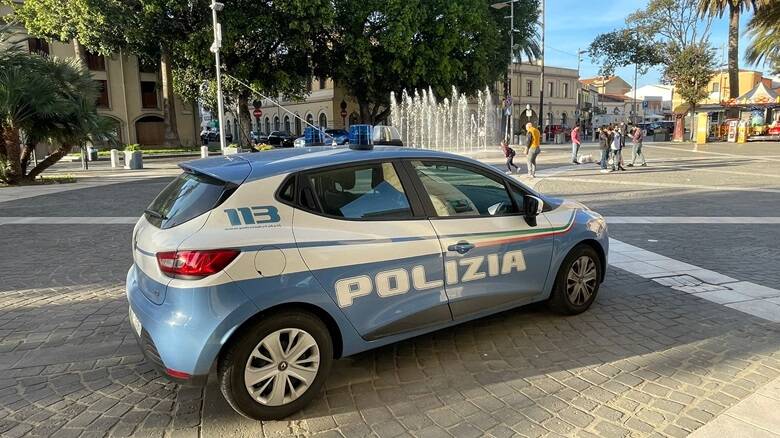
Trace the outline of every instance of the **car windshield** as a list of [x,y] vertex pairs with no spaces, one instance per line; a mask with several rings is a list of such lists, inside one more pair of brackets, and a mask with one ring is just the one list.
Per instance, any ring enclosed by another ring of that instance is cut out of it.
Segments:
[[175,227],[211,210],[226,198],[225,194],[230,188],[228,183],[199,173],[185,172],[172,181],[152,202],[145,211],[145,217],[150,223],[159,228],[164,229]]

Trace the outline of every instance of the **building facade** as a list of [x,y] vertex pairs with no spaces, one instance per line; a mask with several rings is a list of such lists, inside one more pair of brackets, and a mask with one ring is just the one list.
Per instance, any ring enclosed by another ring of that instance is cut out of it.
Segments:
[[[558,125],[565,127],[573,127],[577,120],[577,106],[579,90],[578,74],[576,69],[545,66],[544,102],[543,100],[545,126]],[[522,133],[527,122],[531,121],[537,123],[539,110],[541,71],[541,66],[537,64],[515,63],[512,67],[510,82],[513,106],[512,112],[513,118],[514,134]]]
[[[110,56],[104,56],[87,52],[85,62],[101,91],[97,104],[99,113],[110,118],[116,123],[116,131],[120,142],[124,144],[160,145],[164,143],[163,105],[159,64],[151,65],[142,65],[136,56],[121,53]],[[48,41],[28,36],[24,28],[15,27],[8,43],[18,45],[32,53],[64,58],[76,56],[73,46],[70,42]],[[181,145],[190,146],[199,144],[200,121],[199,114],[194,103],[187,103],[175,97],[177,129]],[[7,6],[0,6],[0,18],[12,12]]]

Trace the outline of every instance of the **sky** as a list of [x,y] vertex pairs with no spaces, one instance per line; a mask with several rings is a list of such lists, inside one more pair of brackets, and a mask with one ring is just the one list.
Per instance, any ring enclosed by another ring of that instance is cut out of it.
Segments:
[[[577,68],[577,49],[585,50],[596,36],[625,26],[625,18],[633,11],[644,8],[649,0],[546,0],[545,65],[562,67]],[[717,50],[717,65],[725,65],[726,60],[723,48],[727,41],[728,31],[728,23],[727,16],[713,21],[711,32],[710,42]],[[661,83],[661,69],[652,69],[644,76],[640,75],[637,82],[638,86]],[[593,65],[585,53],[580,69],[580,77],[591,77],[598,75],[599,65]],[[748,43],[748,39],[742,35],[739,42],[740,50],[740,69],[764,70],[763,68],[749,65],[744,61],[744,50]],[[634,72],[633,66],[616,70],[617,75],[632,84]],[[742,14],[740,26],[741,34],[746,28],[746,24],[750,17],[749,14]]]

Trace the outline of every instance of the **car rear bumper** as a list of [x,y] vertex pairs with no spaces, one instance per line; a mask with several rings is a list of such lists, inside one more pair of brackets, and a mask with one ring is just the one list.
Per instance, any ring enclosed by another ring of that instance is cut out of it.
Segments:
[[235,329],[242,323],[257,312],[257,307],[232,282],[208,287],[185,289],[168,287],[165,299],[161,304],[155,304],[144,295],[139,286],[152,280],[133,264],[128,272],[126,284],[132,330],[147,361],[167,377],[178,382],[198,383],[207,376],[219,353]]

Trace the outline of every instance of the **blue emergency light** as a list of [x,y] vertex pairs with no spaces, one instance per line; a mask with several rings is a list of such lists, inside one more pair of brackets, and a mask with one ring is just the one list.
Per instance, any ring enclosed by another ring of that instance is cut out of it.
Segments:
[[373,149],[373,125],[361,124],[359,125],[351,125],[349,132],[349,146],[351,149],[364,150],[368,150]]
[[324,145],[324,133],[321,128],[311,127],[306,127],[304,131],[304,138],[306,146],[320,146]]

